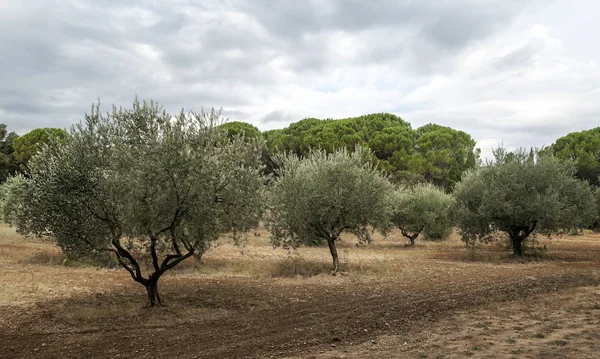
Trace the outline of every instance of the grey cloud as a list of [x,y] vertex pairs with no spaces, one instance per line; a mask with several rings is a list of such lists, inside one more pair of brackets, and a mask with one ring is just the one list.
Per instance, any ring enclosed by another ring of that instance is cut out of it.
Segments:
[[223,109],[221,112],[222,117],[230,121],[246,121],[251,118],[252,114],[248,112],[237,110],[231,110]]
[[465,2],[446,2],[441,4],[432,11],[428,13],[426,17],[431,19],[431,22],[426,20],[420,34],[434,43],[441,48],[448,49],[457,49],[469,44],[473,41],[485,39],[489,35],[512,19],[522,10],[527,3],[526,1],[477,1],[467,1]]
[[375,2],[367,2],[360,0],[337,0],[326,2],[315,1],[295,2],[262,0],[262,1],[246,1],[238,2],[239,8],[256,16],[264,26],[280,36],[297,38],[307,34],[337,29],[350,32],[356,32],[375,27],[393,27],[414,26],[423,29],[423,34],[445,46],[455,44],[446,42],[450,39],[459,42],[487,34],[492,28],[512,18],[521,11],[528,1],[502,1],[498,0],[486,1],[476,1],[466,0],[442,2],[438,1],[408,1],[382,0]]
[[449,57],[459,52],[465,47],[476,41],[481,41],[514,19],[531,1],[472,1],[468,0],[447,2],[419,1],[386,1],[368,2],[356,0],[339,0],[323,3],[315,1],[303,2],[276,2],[265,0],[263,1],[241,2],[240,8],[254,15],[273,35],[293,45],[297,50],[291,50],[294,54],[302,56],[305,48],[312,47],[318,50],[305,60],[304,65],[295,69],[320,70],[336,63],[330,59],[336,54],[328,54],[331,50],[322,48],[322,35],[332,31],[343,31],[356,36],[360,42],[361,34],[374,29],[384,30],[379,38],[367,37],[364,43],[357,43],[358,48],[364,48],[364,52],[354,61],[358,64],[398,62],[411,67],[411,69],[427,73],[438,71],[444,63],[448,63]]
[[277,124],[281,124],[285,125],[299,120],[302,118],[297,118],[293,115],[283,111],[277,110],[269,113],[260,118],[258,121],[261,125],[265,125],[274,123]]
[[[132,49],[132,42],[148,43],[168,55],[174,52],[171,47],[170,36],[176,35],[191,19],[184,15],[161,12],[165,17],[152,26],[144,29],[134,26],[126,33],[106,25],[95,18],[110,17],[121,9],[110,8],[116,6],[122,8],[124,3],[113,2],[85,10],[69,6],[42,11],[37,7],[19,9],[20,16],[4,18],[0,16],[0,51],[4,54],[0,59],[0,95],[1,121],[25,131],[41,124],[47,126],[78,121],[96,98],[101,98],[103,103],[112,102],[128,106],[136,93],[142,98],[155,98],[169,108],[209,106],[237,105],[247,103],[245,94],[230,88],[209,86],[211,75],[213,83],[229,74],[243,80],[253,66],[242,61],[227,63],[210,51],[195,53],[195,59],[212,58],[219,66],[211,72],[200,69],[194,74],[186,73],[185,68],[175,64],[171,69],[177,82],[166,84],[151,78],[155,73],[153,68],[143,69],[144,61]],[[66,109],[61,107],[61,99],[47,93],[70,91],[75,88],[79,94],[79,102]],[[22,121],[29,121],[27,126],[22,125]],[[38,121],[31,117],[41,117]]]
[[[282,126],[302,118],[280,109],[269,107],[268,95],[289,84],[282,81],[269,64],[277,59],[297,78],[316,76],[344,66],[367,66],[373,64],[391,64],[408,72],[426,76],[449,69],[452,57],[474,42],[481,41],[514,19],[522,10],[524,1],[386,1],[369,2],[356,0],[310,1],[232,0],[224,2],[179,1],[167,3],[146,0],[139,4],[155,22],[143,23],[140,9],[125,1],[80,1],[30,2],[8,0],[14,10],[0,14],[0,121],[19,131],[45,126],[67,127],[71,123],[79,121],[98,97],[108,110],[112,103],[129,107],[136,93],[140,99],[154,98],[171,112],[184,108],[199,111],[201,106],[223,107],[225,116],[259,123],[266,126]],[[356,40],[357,56],[353,58],[341,57],[326,41],[333,32],[345,34]],[[162,54],[159,68],[134,50],[134,43],[150,45]],[[261,118],[253,118],[253,113],[226,109],[253,107],[260,113],[270,112]],[[507,64],[519,60],[507,58],[501,61]],[[229,16],[242,13],[245,20]]]
[[18,115],[9,117],[5,117],[0,110],[0,122],[6,124],[9,131],[13,131],[19,134],[24,134],[36,128],[49,127],[53,127],[65,129],[69,129],[73,123],[78,122],[82,118],[83,113],[78,117],[69,118],[65,117],[57,116],[32,117],[27,115]]
[[234,7],[252,15],[259,20],[261,24],[276,36],[280,36],[288,38],[297,38],[307,33],[318,32],[323,29],[325,20],[319,7],[315,1],[280,1],[259,0],[255,1],[236,1]]
[[38,104],[25,102],[24,100],[18,99],[7,99],[2,99],[0,102],[0,107],[6,111],[10,113],[20,113],[30,115],[41,115],[48,111],[46,107]]
[[540,48],[537,44],[530,43],[523,46],[495,59],[494,64],[497,69],[501,71],[508,71],[522,69],[527,67],[532,64],[534,60],[534,56],[539,52]]

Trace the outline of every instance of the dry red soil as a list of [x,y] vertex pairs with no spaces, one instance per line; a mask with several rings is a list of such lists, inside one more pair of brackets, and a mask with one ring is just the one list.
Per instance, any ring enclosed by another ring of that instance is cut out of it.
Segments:
[[[0,358],[267,358],[271,357],[334,358],[376,358],[549,357],[592,357],[598,350],[598,326],[600,322],[600,235],[591,235],[553,241],[546,257],[538,260],[515,260],[497,246],[483,247],[471,262],[458,241],[447,244],[421,244],[412,250],[392,241],[366,248],[348,247],[347,274],[334,277],[324,273],[311,277],[282,278],[255,268],[271,268],[286,255],[261,245],[251,254],[232,254],[233,250],[220,248],[206,254],[205,264],[185,267],[166,276],[160,288],[167,307],[155,309],[144,309],[144,289],[129,279],[124,271],[60,266],[49,243],[22,243],[5,230],[8,239],[1,241],[0,258]],[[222,266],[224,261],[235,260],[236,256],[252,270],[250,276]],[[325,247],[305,251],[308,263],[321,254]],[[201,267],[213,265],[213,271]]]

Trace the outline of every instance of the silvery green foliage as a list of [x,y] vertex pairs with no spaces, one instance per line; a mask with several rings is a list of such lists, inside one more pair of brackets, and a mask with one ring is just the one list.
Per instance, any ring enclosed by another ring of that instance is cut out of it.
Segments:
[[548,235],[567,232],[571,229],[587,226],[593,220],[594,210],[594,200],[588,184],[574,178],[575,168],[574,163],[561,161],[551,156],[532,151],[528,152],[521,150],[510,154],[501,148],[495,151],[496,160],[478,170],[468,172],[457,186],[454,193],[455,199],[453,213],[465,242],[472,243],[476,240],[489,241],[497,230],[509,234],[515,255],[522,255],[521,242],[532,233]]
[[21,173],[8,178],[6,182],[0,186],[0,211],[2,215],[2,222],[12,225],[16,223],[18,214],[22,209],[22,199],[27,188],[27,180]]
[[331,239],[336,241],[342,232],[346,231],[357,235],[360,240],[368,240],[372,228],[385,228],[387,209],[386,197],[390,193],[391,185],[387,179],[372,163],[372,153],[358,146],[354,152],[339,150],[329,154],[321,150],[311,151],[303,160],[292,154],[285,155],[279,159],[281,166],[277,173],[277,179],[271,189],[269,196],[269,209],[267,219],[273,245],[296,246],[302,244],[315,245]]
[[408,238],[413,245],[415,240],[421,232],[429,230],[442,232],[446,232],[452,225],[449,216],[449,209],[453,201],[452,196],[446,193],[434,185],[427,183],[421,183],[409,188],[401,187],[395,190],[391,196],[392,208],[391,218],[393,225],[399,228],[404,236]]
[[18,228],[24,233],[51,234],[65,253],[75,257],[94,251],[112,251],[136,281],[146,285],[139,263],[140,258],[150,258],[155,278],[191,255],[201,255],[221,233],[243,231],[257,224],[260,217],[263,180],[260,174],[262,143],[245,141],[239,136],[223,142],[225,133],[217,127],[221,123],[218,112],[184,113],[172,117],[153,102],[138,103],[136,99],[132,109],[113,108],[111,113],[102,114],[97,103],[83,122],[73,127],[65,145],[44,148],[30,163],[31,178]]

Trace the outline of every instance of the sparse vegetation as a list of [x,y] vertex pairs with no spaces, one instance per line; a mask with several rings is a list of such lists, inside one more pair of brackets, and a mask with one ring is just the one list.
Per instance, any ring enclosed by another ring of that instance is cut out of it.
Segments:
[[513,252],[517,256],[523,256],[523,241],[534,233],[548,235],[566,233],[571,229],[584,228],[594,220],[596,208],[589,184],[573,177],[575,170],[573,163],[561,161],[551,156],[534,152],[519,151],[511,153],[500,148],[495,151],[495,161],[476,171],[469,172],[456,188],[455,194],[456,202],[452,210],[464,240],[468,243],[478,240],[485,241],[493,240],[498,231],[505,233],[509,236]]
[[332,257],[334,274],[339,271],[340,265],[336,244],[343,232],[354,233],[361,241],[368,241],[372,228],[385,228],[388,208],[386,198],[391,192],[391,185],[371,161],[372,153],[359,147],[353,153],[343,149],[329,154],[321,150],[308,153],[306,158],[301,159],[292,153],[281,157],[281,167],[277,173],[277,180],[270,190],[269,200],[268,223],[272,236],[272,243],[276,246],[320,245],[323,241],[327,243]]
[[434,236],[439,237],[435,239],[443,239],[444,234],[449,235],[452,225],[450,220],[449,209],[452,202],[452,197],[444,192],[440,189],[431,184],[418,184],[410,188],[400,188],[393,192],[391,196],[392,206],[392,224],[401,230],[402,235],[409,239],[411,245],[414,245],[416,238],[423,232],[428,233],[429,237]]
[[194,114],[182,112],[174,118],[154,103],[135,102],[131,110],[117,109],[103,116],[97,104],[82,124],[75,125],[63,146],[46,147],[29,162],[31,179],[26,181],[16,223],[22,233],[40,236],[50,235],[69,258],[77,258],[100,253],[112,253],[123,268],[127,270],[133,279],[145,287],[148,295],[148,306],[162,305],[157,283],[162,275],[189,257],[200,257],[223,232],[250,230],[260,219],[263,182],[260,161],[261,149],[256,142],[246,142],[239,136],[223,143],[224,132],[218,128],[220,115],[215,112]]

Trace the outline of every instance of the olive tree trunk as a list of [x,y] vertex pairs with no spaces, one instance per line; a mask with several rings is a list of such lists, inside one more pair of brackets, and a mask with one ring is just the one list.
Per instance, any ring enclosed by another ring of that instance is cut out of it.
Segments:
[[327,239],[328,244],[332,258],[333,264],[332,274],[334,275],[339,272],[339,259],[335,243],[337,237],[331,237]]
[[148,298],[147,305],[147,307],[163,306],[159,293],[158,288],[158,278],[155,279],[157,280],[153,280],[149,281],[145,286],[147,291]]
[[413,247],[414,246],[416,238],[419,236],[419,233],[416,233],[408,237],[410,241],[410,243]]
[[128,250],[121,246],[119,233],[111,243],[115,248],[113,251],[122,267],[126,269],[130,274],[134,281],[139,283],[145,287],[147,294],[147,307],[151,307],[164,306],[159,294],[158,285],[158,281],[163,274],[177,265],[184,260],[195,254],[195,243],[186,245],[187,253],[182,252],[177,243],[173,241],[173,247],[176,254],[167,254],[160,264],[156,247],[157,240],[155,235],[151,237],[151,252],[154,271],[146,278],[142,275],[142,271],[138,262]]
[[513,249],[513,253],[515,256],[522,257],[524,253],[523,248],[523,243],[526,238],[534,231],[536,227],[537,221],[533,221],[530,225],[519,227],[515,227],[511,228],[508,232],[511,243]]
[[519,257],[523,256],[523,243],[524,239],[522,236],[516,235],[511,235],[510,237],[511,245],[513,249],[513,253],[514,255]]
[[410,243],[410,245],[414,246],[416,238],[419,236],[424,227],[423,226],[420,230],[413,233],[412,234],[408,232],[401,228],[401,232],[403,236],[409,239]]

